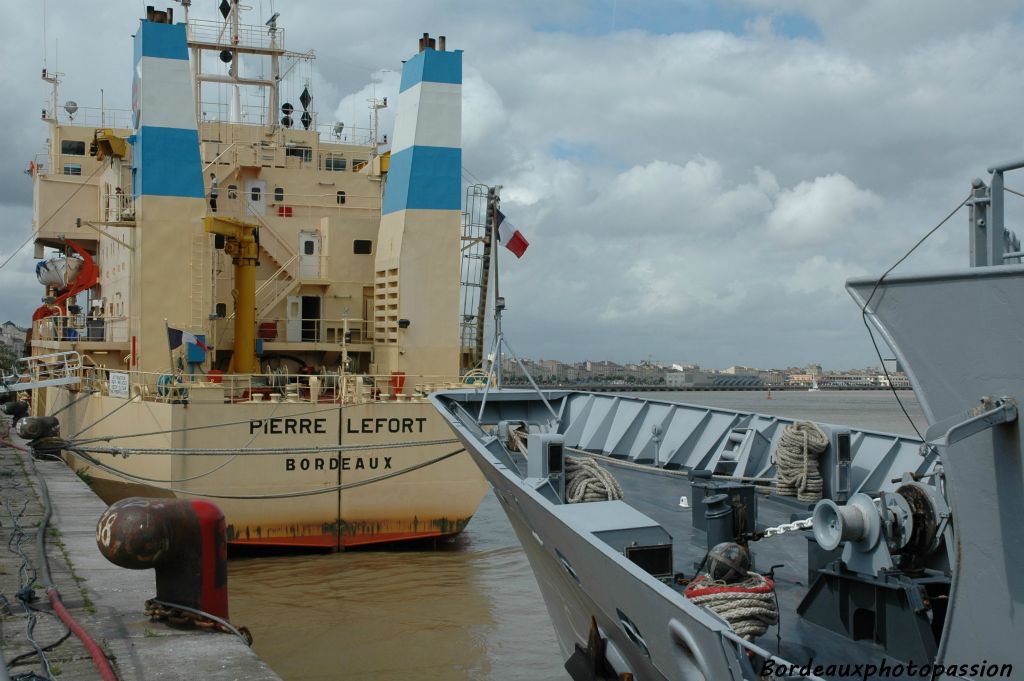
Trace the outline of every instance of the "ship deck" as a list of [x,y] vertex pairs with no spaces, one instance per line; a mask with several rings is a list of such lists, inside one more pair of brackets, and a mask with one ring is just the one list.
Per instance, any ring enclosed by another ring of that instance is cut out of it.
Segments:
[[[780,609],[780,626],[772,628],[755,642],[780,657],[798,665],[852,665],[881,664],[883,660],[891,666],[902,664],[897,660],[887,656],[881,647],[869,641],[853,641],[799,617],[796,611],[808,588],[807,555],[810,531],[796,531],[751,543],[751,550],[754,555],[754,570],[763,574],[775,566],[776,590]],[[673,555],[675,571],[691,579],[707,551],[705,532],[692,528],[692,514],[700,509],[679,507],[679,499],[684,495],[692,502],[693,496],[690,483],[683,475],[671,474],[655,469],[645,470],[633,466],[627,467],[602,459],[623,488],[625,502],[659,523],[673,538]],[[759,494],[757,528],[761,529],[806,517],[810,514],[798,505]],[[781,646],[775,637],[781,633]]]

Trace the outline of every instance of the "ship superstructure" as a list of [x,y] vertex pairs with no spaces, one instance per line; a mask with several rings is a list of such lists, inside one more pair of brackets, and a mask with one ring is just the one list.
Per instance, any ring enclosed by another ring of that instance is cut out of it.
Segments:
[[[49,129],[48,152],[33,161],[36,248],[46,295],[33,320],[32,357],[22,361],[19,379],[33,385],[32,406],[36,414],[60,413],[62,434],[74,445],[67,458],[108,502],[132,494],[209,496],[224,508],[232,542],[334,546],[453,534],[467,523],[486,489],[483,480],[423,397],[434,389],[460,383],[461,54],[426,36],[404,66],[393,145],[377,130],[317,120],[312,83],[303,81],[296,102],[282,95],[285,76],[316,55],[288,51],[276,14],[264,25],[244,25],[237,0],[221,3],[223,20],[173,22],[173,12],[150,9],[135,34],[131,112],[58,107],[59,74],[43,72],[54,93],[43,115]],[[121,447],[126,458],[100,450]],[[372,100],[374,114],[387,100]]]

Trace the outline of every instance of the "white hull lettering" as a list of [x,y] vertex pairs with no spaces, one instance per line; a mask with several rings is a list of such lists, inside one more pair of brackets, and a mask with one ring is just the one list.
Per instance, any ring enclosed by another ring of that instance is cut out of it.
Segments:
[[327,434],[327,418],[292,418],[276,417],[268,419],[257,419],[249,421],[249,434],[259,433],[266,434]]
[[355,470],[392,470],[392,457],[387,456],[383,457],[319,457],[285,458],[285,471],[301,471],[340,470],[344,471]]
[[378,418],[346,419],[346,432],[352,434],[397,433],[423,433],[427,417],[383,418]]

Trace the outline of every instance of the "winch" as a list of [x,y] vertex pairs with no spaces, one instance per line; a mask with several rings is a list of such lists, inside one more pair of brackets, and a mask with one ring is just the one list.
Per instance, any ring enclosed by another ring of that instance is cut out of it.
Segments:
[[[884,646],[888,654],[901,659],[915,659],[919,656],[934,656],[945,613],[945,598],[949,591],[952,541],[949,508],[938,487],[925,484],[906,474],[894,492],[880,493],[875,497],[862,493],[853,494],[845,505],[824,498],[815,505],[811,524],[815,541],[826,552],[842,547],[842,558],[818,569],[813,584],[797,610],[804,618],[856,640],[869,638]],[[941,481],[941,469],[933,476]]]

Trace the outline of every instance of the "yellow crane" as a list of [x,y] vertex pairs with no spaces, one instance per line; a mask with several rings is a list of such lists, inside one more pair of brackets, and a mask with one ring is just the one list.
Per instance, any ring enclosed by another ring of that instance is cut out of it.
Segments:
[[233,292],[235,307],[234,330],[234,347],[228,371],[232,373],[252,374],[259,373],[260,367],[256,354],[256,269],[258,264],[259,248],[256,238],[257,225],[231,218],[210,215],[205,218],[204,227],[206,232],[225,237],[224,251],[231,256],[234,267],[234,288]]

